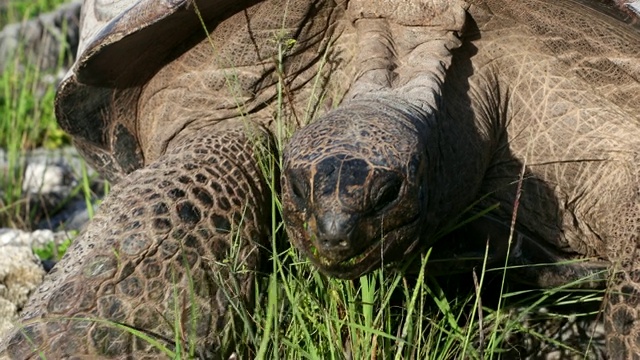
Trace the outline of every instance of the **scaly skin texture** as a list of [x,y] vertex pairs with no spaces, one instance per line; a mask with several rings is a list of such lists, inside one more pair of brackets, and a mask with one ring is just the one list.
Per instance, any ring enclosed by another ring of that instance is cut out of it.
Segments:
[[47,281],[31,299],[33,305],[23,312],[24,332],[16,332],[9,341],[9,356],[18,359],[34,357],[32,344],[24,339],[26,335],[33,343],[44,345],[39,349],[49,358],[60,358],[71,355],[94,357],[160,357],[159,351],[148,343],[104,321],[92,321],[98,318],[142,330],[173,350],[174,327],[176,316],[185,345],[191,339],[197,339],[197,356],[203,359],[229,352],[219,344],[225,333],[242,330],[243,324],[233,323],[232,308],[250,308],[254,274],[261,261],[258,247],[267,245],[263,225],[268,223],[266,191],[262,175],[255,166],[252,145],[244,135],[245,129],[223,129],[215,127],[204,133],[193,133],[176,140],[176,145],[154,164],[134,172],[114,188],[83,235],[76,240],[65,258],[50,274]]
[[[485,23],[477,21],[482,38],[473,43],[479,50],[474,66],[472,93],[479,94],[485,89],[493,89],[485,96],[471,96],[475,108],[493,112],[486,115],[504,121],[501,140],[485,175],[484,192],[516,179],[517,169],[525,165],[525,180],[517,219],[519,228],[571,257],[600,258],[610,263],[610,277],[604,306],[609,355],[613,359],[637,358],[640,353],[640,316],[637,312],[639,277],[637,260],[640,230],[640,91],[640,55],[640,35],[586,8],[578,11],[575,4],[567,3],[551,7],[541,1],[515,3],[488,2],[488,9],[505,15],[495,16]],[[504,203],[504,218],[512,214],[513,188],[504,187],[488,200]],[[520,4],[531,10],[534,16],[522,14]],[[506,25],[510,16],[518,24]],[[509,55],[494,56],[498,52]],[[477,20],[483,12],[478,10]]]
[[[278,81],[287,88],[284,121],[292,127],[302,126],[309,115],[322,115],[314,124],[299,129],[285,151],[281,194],[290,240],[328,274],[351,279],[435,243],[442,230],[470,215],[463,212],[478,200],[474,213],[496,203],[500,207],[468,226],[474,236],[466,243],[448,247],[482,254],[488,237],[492,262],[503,264],[515,212],[515,235],[508,263],[516,265],[588,259],[576,265],[523,268],[512,273],[521,280],[541,286],[556,286],[610,268],[604,314],[611,359],[625,359],[640,354],[640,317],[637,313],[640,265],[636,260],[640,217],[640,83],[640,34],[574,1],[431,1],[353,0],[348,2],[310,1],[217,2],[219,13],[203,8],[212,37],[180,35],[196,23],[188,8],[140,0],[128,13],[123,6],[101,9],[96,1],[86,13],[81,48],[84,55],[62,85],[58,98],[58,120],[73,136],[81,151],[103,172],[119,183],[101,208],[100,213],[28,305],[24,317],[27,335],[50,357],[80,354],[89,356],[140,357],[150,349],[127,334],[98,322],[68,321],[59,317],[101,318],[142,329],[171,347],[176,293],[183,315],[198,304],[197,351],[203,357],[225,356],[227,321],[239,316],[229,303],[249,303],[253,276],[263,256],[259,249],[268,237],[266,191],[254,153],[254,138],[269,138],[261,127],[273,130]],[[5,352],[18,358],[33,356],[31,343],[15,331]],[[163,34],[163,42],[143,47],[158,36],[154,31],[172,29],[176,18],[183,27]],[[94,29],[122,11],[105,35]],[[181,317],[182,334],[192,329],[187,314]],[[193,297],[186,277],[187,267],[196,284]],[[593,278],[584,287],[603,286]]]

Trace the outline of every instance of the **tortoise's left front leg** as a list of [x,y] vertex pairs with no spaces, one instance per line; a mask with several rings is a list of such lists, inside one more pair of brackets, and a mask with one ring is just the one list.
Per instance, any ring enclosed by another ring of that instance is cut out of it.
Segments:
[[[36,358],[39,353],[50,359],[84,355],[89,358],[160,358],[159,344],[169,349],[164,354],[179,350],[177,342],[181,343],[181,352],[194,346],[197,358],[217,358],[229,355],[226,338],[244,329],[239,314],[251,308],[254,280],[268,235],[270,194],[254,153],[255,142],[246,135],[244,126],[230,127],[226,125],[180,133],[171,143],[166,153],[149,166],[134,172],[117,184],[101,206],[97,215],[32,298],[24,313],[22,328],[15,331],[0,350],[0,354],[20,359]],[[156,341],[156,346],[144,339],[140,333]]]
[[[613,233],[614,237],[607,244],[607,249],[610,260],[613,264],[611,278],[605,299],[605,326],[607,333],[607,347],[611,359],[640,359],[640,180],[635,185],[635,191],[624,204],[616,221],[612,224],[616,229]],[[634,166],[634,170],[638,172],[638,179],[640,179],[640,170]]]

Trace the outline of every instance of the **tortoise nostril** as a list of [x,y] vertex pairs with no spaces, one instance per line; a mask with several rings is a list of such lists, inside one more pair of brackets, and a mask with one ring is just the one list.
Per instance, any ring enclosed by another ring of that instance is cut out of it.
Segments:
[[320,239],[321,242],[321,246],[326,249],[331,249],[340,248],[347,249],[348,247],[348,241],[342,238],[324,237]]
[[327,214],[321,218],[317,219],[318,229],[318,237],[319,245],[325,249],[333,249],[342,250],[349,249],[352,245],[352,235],[354,227],[354,222],[351,216],[331,214]]

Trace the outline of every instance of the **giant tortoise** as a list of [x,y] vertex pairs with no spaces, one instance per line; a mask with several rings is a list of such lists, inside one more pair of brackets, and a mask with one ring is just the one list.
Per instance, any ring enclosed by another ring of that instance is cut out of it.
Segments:
[[[221,357],[228,321],[235,316],[229,298],[252,299],[255,276],[271,246],[272,194],[280,194],[288,238],[324,274],[350,280],[438,245],[442,232],[467,218],[465,243],[441,247],[483,253],[488,242],[488,263],[517,265],[511,277],[542,287],[553,287],[585,278],[580,287],[608,286],[603,307],[609,355],[612,359],[640,358],[640,260],[640,33],[621,19],[625,14],[589,0],[347,0],[188,1],[184,0],[84,1],[79,57],[59,87],[56,103],[56,118],[91,164],[116,184],[91,223],[33,296],[23,313],[23,326],[3,340],[3,355],[16,358],[98,357],[141,358],[154,347],[122,329],[125,325],[170,346],[173,340],[171,323],[177,295],[198,309],[195,337],[198,358]],[[297,130],[283,151],[280,186],[265,179],[265,159],[277,155],[285,128]],[[434,266],[435,272],[477,266],[477,262],[465,258]]]

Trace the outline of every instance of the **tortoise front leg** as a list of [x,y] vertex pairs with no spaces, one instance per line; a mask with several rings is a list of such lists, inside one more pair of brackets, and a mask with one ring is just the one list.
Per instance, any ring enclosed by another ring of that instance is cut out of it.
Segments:
[[[610,359],[640,359],[640,262],[638,258],[640,254],[640,184],[635,182],[633,190],[629,192],[628,201],[620,207],[617,218],[619,222],[615,224],[614,236],[607,244],[607,251],[613,265],[611,282],[607,288],[607,293],[605,299],[605,327],[607,334],[607,345]],[[634,165],[630,168],[637,173],[636,179],[640,179],[640,170]]]
[[8,340],[6,353],[13,358],[35,358],[39,352],[51,359],[83,354],[92,357],[121,357],[151,353],[157,359],[159,350],[123,327],[139,330],[175,352],[176,331],[184,349],[194,340],[197,358],[221,357],[231,352],[224,340],[231,332],[243,330],[237,311],[251,303],[255,273],[263,256],[263,247],[268,238],[269,194],[254,154],[255,142],[249,139],[241,125],[235,128],[207,128],[180,135],[166,153],[156,162],[131,174],[116,186],[100,207],[100,211],[34,295],[24,313],[22,329],[16,329]]

